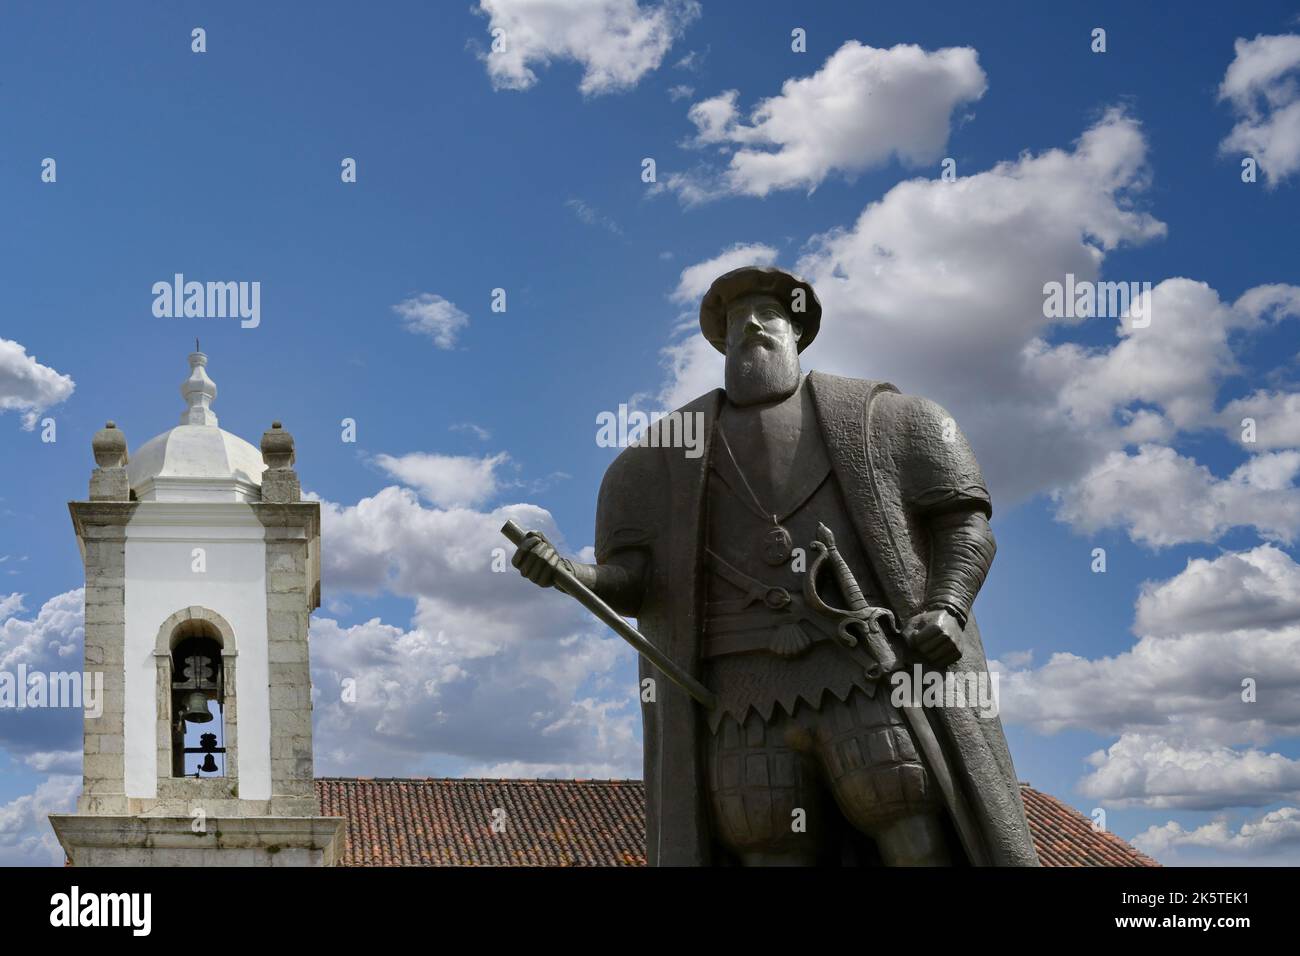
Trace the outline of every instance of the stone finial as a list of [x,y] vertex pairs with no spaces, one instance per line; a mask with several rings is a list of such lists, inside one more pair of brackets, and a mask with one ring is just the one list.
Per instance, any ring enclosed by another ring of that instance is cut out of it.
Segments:
[[126,466],[128,459],[128,448],[127,441],[122,431],[118,429],[113,421],[108,421],[103,429],[97,431],[92,440],[92,449],[96,465],[91,477],[89,496],[91,501],[127,501],[130,496]]
[[264,460],[269,468],[279,469],[292,467],[296,460],[294,440],[292,436],[288,431],[284,430],[280,421],[274,421],[270,429],[263,433],[260,445]]
[[123,467],[127,464],[128,456],[127,441],[122,431],[111,420],[106,423],[104,428],[96,432],[92,440],[92,449],[96,463],[100,468]]
[[274,421],[270,429],[263,433],[260,447],[267,467],[262,476],[262,501],[271,503],[297,502],[301,500],[300,484],[293,466],[296,460],[294,440],[291,434],[283,428],[280,421]]
[[219,423],[217,417],[210,407],[217,394],[217,388],[206,372],[207,357],[204,353],[196,351],[187,356],[191,371],[188,378],[180,385],[181,393],[187,404],[187,410],[181,414],[180,425],[208,425],[215,426]]

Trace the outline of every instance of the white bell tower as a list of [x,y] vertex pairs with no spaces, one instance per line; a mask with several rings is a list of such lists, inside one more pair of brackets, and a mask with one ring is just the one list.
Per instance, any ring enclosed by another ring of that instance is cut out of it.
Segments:
[[343,820],[320,817],[314,789],[308,632],[310,614],[319,604],[319,504],[301,500],[292,436],[276,422],[262,437],[261,450],[220,428],[211,407],[218,390],[206,371],[207,356],[197,350],[189,356],[190,374],[180,387],[186,403],[179,425],[145,443],[129,460],[125,435],[111,422],[94,436],[89,500],[69,503],[85,567],[85,670],[104,673],[103,713],[85,717],[83,787],[76,814],[51,815],[51,822],[73,865],[332,865],[341,853]]

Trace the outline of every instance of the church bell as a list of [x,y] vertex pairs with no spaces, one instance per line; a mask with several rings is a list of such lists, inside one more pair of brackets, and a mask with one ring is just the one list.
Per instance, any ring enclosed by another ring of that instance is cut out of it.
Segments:
[[202,691],[195,691],[185,695],[180,715],[183,720],[192,723],[203,723],[210,722],[213,718],[208,709],[208,698]]

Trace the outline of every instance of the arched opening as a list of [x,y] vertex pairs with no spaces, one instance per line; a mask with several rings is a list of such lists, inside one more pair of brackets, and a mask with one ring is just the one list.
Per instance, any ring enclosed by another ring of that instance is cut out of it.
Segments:
[[226,675],[222,657],[222,635],[212,622],[191,618],[177,625],[171,637],[172,753],[172,777],[224,777],[227,762],[225,724]]
[[193,782],[209,779],[231,793],[237,792],[238,762],[237,744],[236,639],[229,622],[216,612],[197,605],[177,611],[160,624],[153,655],[156,663],[157,769],[160,796],[179,797],[191,792]]

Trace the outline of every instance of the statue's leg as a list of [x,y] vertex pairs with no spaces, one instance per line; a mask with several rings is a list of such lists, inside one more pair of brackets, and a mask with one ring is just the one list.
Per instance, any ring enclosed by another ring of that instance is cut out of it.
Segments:
[[835,799],[849,824],[876,842],[882,861],[888,865],[951,865],[952,857],[942,820],[941,796],[925,767],[901,715],[889,702],[885,689],[870,697],[855,688],[843,702],[828,695],[816,717],[815,730],[817,753]]
[[878,827],[873,835],[883,862],[890,866],[950,866],[953,862],[942,821],[937,813],[908,815]]
[[778,708],[769,723],[751,710],[742,725],[728,714],[707,743],[706,770],[713,838],[738,864],[758,866],[812,866],[825,861],[834,805],[819,776],[810,740]]

